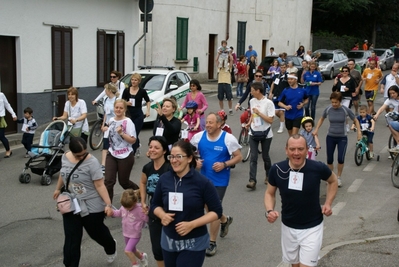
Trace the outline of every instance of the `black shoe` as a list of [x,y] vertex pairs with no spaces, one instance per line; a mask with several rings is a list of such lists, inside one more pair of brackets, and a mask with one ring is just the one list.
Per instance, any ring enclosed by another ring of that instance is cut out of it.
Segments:
[[227,217],[227,221],[225,223],[221,223],[220,237],[225,238],[223,237],[227,236],[229,228],[229,225],[233,222],[233,218],[230,216],[225,216]]
[[217,248],[216,242],[210,242],[210,244],[208,248],[206,250],[206,256],[212,256],[216,254]]

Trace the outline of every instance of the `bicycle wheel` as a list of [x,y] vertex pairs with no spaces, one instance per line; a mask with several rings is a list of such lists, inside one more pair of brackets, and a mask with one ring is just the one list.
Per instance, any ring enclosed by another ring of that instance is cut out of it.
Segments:
[[355,150],[355,155],[354,157],[356,165],[359,166],[361,165],[363,160],[362,147],[361,145],[358,145]]
[[103,133],[101,129],[102,124],[102,120],[97,120],[93,126],[90,132],[89,140],[89,144],[92,150],[96,150],[100,148],[103,142]]
[[242,147],[241,151],[242,155],[242,162],[246,162],[249,159],[250,153],[249,136],[248,131],[246,128],[242,128],[239,138],[238,142]]
[[[396,147],[397,143],[395,139],[393,137],[391,133],[389,138],[388,145],[388,149],[390,149]],[[395,153],[389,152],[390,155],[392,160],[394,160],[395,156]]]
[[366,157],[367,160],[371,160],[370,153],[370,152],[368,149],[365,153]]
[[391,175],[391,179],[394,187],[399,188],[399,156],[397,155],[394,160],[393,165],[392,163]]

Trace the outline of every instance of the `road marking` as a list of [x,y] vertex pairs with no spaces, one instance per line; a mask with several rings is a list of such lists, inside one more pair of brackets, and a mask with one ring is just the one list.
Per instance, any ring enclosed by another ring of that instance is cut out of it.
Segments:
[[214,97],[218,95],[216,94],[212,94],[214,95],[210,95],[209,97]]
[[365,179],[356,179],[352,184],[347,190],[347,192],[356,192],[364,180]]
[[331,215],[338,215],[341,210],[345,207],[346,203],[347,202],[339,202],[332,208],[333,214]]
[[385,153],[387,152],[388,148],[388,146],[385,146],[380,152],[380,154]]
[[376,165],[376,163],[375,162],[371,162],[362,170],[366,172],[367,171],[372,171],[373,169]]

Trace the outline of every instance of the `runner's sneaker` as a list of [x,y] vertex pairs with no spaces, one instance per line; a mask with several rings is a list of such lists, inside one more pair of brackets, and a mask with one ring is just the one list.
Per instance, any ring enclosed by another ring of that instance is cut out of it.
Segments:
[[131,266],[133,267],[141,267],[139,263],[136,262],[136,263]]
[[117,247],[117,242],[114,238],[115,244],[115,253],[111,255],[107,255],[107,262],[110,263],[114,262],[115,259],[117,255],[117,249],[116,251]]
[[227,219],[225,223],[221,223],[220,237],[222,237],[222,238],[226,236],[227,236],[229,228],[229,225],[233,222],[233,218],[231,216],[227,216],[226,215]]
[[374,153],[370,151],[369,153],[370,159],[373,159],[374,157]]
[[142,258],[140,260],[141,267],[148,267],[148,257],[146,253],[142,253]]
[[342,187],[342,183],[341,178],[338,178],[338,186],[339,188]]
[[206,250],[206,256],[212,256],[216,254],[217,248],[216,242],[212,242],[211,240],[209,247]]
[[279,133],[283,133],[283,127],[279,127],[278,131],[276,132]]
[[229,113],[229,115],[233,115],[233,112],[230,108]]

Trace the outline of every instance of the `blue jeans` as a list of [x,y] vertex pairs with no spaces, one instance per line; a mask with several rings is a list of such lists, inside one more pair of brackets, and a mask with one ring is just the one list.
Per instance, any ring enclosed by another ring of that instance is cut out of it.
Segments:
[[305,106],[305,112],[306,116],[310,116],[314,119],[315,119],[316,105],[319,95],[309,95],[308,102]]
[[253,181],[256,183],[257,170],[258,150],[258,146],[260,142],[261,144],[262,154],[262,158],[264,162],[264,168],[267,176],[269,171],[271,167],[271,161],[269,153],[272,138],[268,138],[263,141],[257,142],[259,141],[254,141],[251,135],[250,140],[250,164],[249,181]]
[[237,96],[243,96],[243,89],[244,83],[237,83]]

